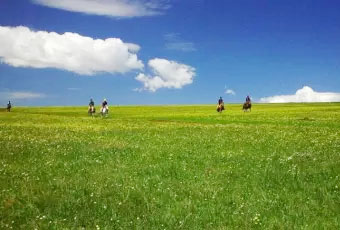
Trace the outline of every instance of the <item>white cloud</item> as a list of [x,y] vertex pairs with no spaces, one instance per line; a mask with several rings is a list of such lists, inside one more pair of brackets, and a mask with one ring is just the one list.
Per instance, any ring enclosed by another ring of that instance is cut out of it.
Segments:
[[175,50],[187,52],[196,51],[196,49],[194,43],[190,42],[183,41],[180,37],[180,34],[178,33],[169,33],[164,35],[164,39],[168,42],[165,45],[166,49],[173,50]]
[[293,95],[281,95],[277,96],[265,97],[260,99],[260,102],[265,103],[277,103],[298,102],[339,102],[340,100],[340,93],[328,92],[317,92],[308,86],[305,86],[301,89],[297,90],[295,94]]
[[80,74],[91,75],[101,72],[114,73],[124,73],[133,70],[139,70],[143,68],[143,63],[137,57],[136,53],[139,49],[138,45],[130,43],[124,43],[120,38],[95,39],[88,37],[82,36],[76,33],[67,32],[63,34],[59,34],[54,32],[38,31],[33,31],[26,27],[21,26],[15,27],[4,27],[0,26],[0,61],[15,67],[52,68],[62,69]]
[[170,42],[172,43],[167,43],[165,44],[166,48],[166,49],[173,50],[177,50],[187,52],[196,51],[196,49],[194,45],[194,43],[190,42]]
[[150,16],[162,14],[164,11],[170,7],[166,0],[31,0],[35,3],[49,7],[56,8],[68,11],[97,15],[113,17],[133,17]]
[[163,35],[164,39],[167,41],[171,41],[178,40],[180,36],[180,33],[167,33]]
[[26,91],[16,91],[14,92],[1,92],[0,95],[8,100],[13,100],[28,99],[32,99],[43,98],[47,96],[45,94],[32,92]]
[[77,91],[82,90],[80,88],[72,87],[66,89],[72,91]]
[[232,95],[236,95],[235,91],[231,89],[228,89],[224,92],[227,94]]
[[191,84],[195,75],[196,75],[195,70],[193,67],[187,65],[164,59],[155,58],[149,61],[148,64],[152,71],[155,76],[150,76],[143,73],[138,74],[138,75],[135,79],[143,83],[145,87],[142,89],[154,92],[161,88],[174,88],[179,89],[186,85]]

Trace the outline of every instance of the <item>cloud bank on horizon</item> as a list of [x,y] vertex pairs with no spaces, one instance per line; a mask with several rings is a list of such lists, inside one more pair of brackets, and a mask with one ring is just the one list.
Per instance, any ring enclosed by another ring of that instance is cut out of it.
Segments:
[[53,8],[61,9],[63,10],[82,13],[88,14],[105,16],[114,17],[137,17],[158,15],[163,13],[167,9],[171,6],[164,0],[56,0],[32,0],[34,3]]
[[46,95],[41,93],[32,92],[28,91],[15,91],[13,92],[0,92],[0,95],[7,100],[16,100],[29,99],[33,99],[42,98],[46,97]]
[[13,27],[8,27],[0,26],[0,61],[12,66],[17,67],[48,68],[54,68],[61,69],[85,75],[92,75],[99,72],[116,73],[125,73],[134,70],[141,70],[144,66],[142,61],[138,60],[136,53],[141,49],[137,44],[125,43],[120,38],[95,39],[88,37],[82,36],[76,33],[67,32],[63,34],[59,34],[54,32],[38,31],[33,31],[28,28],[23,26]]
[[137,90],[146,90],[152,92],[154,92],[161,88],[171,88],[180,89],[184,86],[192,83],[194,78],[196,74],[194,68],[188,65],[182,64],[174,61],[170,61],[165,59],[156,58],[148,61],[148,65],[155,76],[146,75],[143,73],[138,74],[135,79],[143,83],[144,87]]
[[292,102],[296,103],[301,102],[340,102],[340,93],[330,92],[318,92],[314,91],[311,87],[307,86],[304,86],[304,87],[296,91],[296,93],[292,95],[282,95],[267,97],[261,98],[260,101],[262,103],[287,103]]

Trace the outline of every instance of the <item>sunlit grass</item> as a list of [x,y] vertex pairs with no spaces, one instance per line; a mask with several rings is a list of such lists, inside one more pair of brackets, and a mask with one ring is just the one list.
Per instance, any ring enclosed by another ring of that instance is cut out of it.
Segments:
[[110,115],[106,118],[87,116],[87,107],[62,107],[16,108],[10,113],[0,112],[0,229],[200,229],[248,229],[252,228],[267,229],[339,229],[340,222],[340,103],[310,104],[254,105],[252,112],[243,113],[240,105],[229,105],[222,114],[216,113],[214,105],[190,106],[136,106],[110,107]]

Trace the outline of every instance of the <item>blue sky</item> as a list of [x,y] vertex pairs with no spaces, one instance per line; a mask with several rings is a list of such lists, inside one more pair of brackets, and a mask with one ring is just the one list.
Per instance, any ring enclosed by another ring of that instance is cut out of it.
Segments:
[[[103,8],[90,6],[88,0],[71,0],[65,5],[56,5],[50,0],[2,0],[0,4],[0,61],[0,105],[5,105],[9,98],[16,105],[78,105],[87,104],[91,96],[98,105],[103,98],[107,98],[110,104],[126,105],[131,104],[207,104],[216,103],[220,95],[228,103],[242,102],[249,93],[254,101],[271,102],[271,98],[282,95],[294,97],[296,101],[340,101],[340,2],[335,0],[238,0],[188,0],[184,1],[176,0],[143,1],[107,0],[97,1]],[[117,38],[118,40],[107,40],[109,38]],[[74,59],[69,59],[67,55],[71,55]],[[64,35],[68,31],[72,35]]]

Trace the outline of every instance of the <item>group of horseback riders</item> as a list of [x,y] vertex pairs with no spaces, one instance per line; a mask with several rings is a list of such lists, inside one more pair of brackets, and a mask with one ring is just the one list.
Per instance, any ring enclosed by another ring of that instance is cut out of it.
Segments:
[[[100,112],[102,116],[106,116],[107,115],[109,110],[108,105],[108,103],[106,99],[104,99],[101,105]],[[95,105],[93,100],[91,97],[89,104],[88,110],[88,114],[92,116],[96,113]]]
[[[104,116],[107,115],[109,110],[107,101],[108,100],[104,99],[101,105],[100,113]],[[92,116],[96,113],[95,105],[93,100],[91,97],[89,104],[88,110],[88,114]],[[246,111],[251,111],[251,99],[249,95],[247,95],[245,103],[243,105],[243,110]],[[224,102],[221,96],[218,101],[217,107],[217,111],[221,113],[224,109],[225,110]],[[7,109],[10,110],[10,103],[9,101],[9,107],[8,105]]]
[[[243,105],[243,109],[246,113],[246,111],[251,111],[251,99],[249,95],[247,95],[246,100],[246,101]],[[221,111],[225,110],[224,102],[221,96],[218,101],[217,108],[217,112],[223,112]]]
[[[100,113],[104,116],[108,114],[109,109],[108,107],[108,103],[106,99],[104,99],[101,105]],[[95,105],[93,100],[91,97],[89,104],[88,110],[88,114],[92,116],[96,113]],[[243,110],[246,111],[251,110],[251,99],[249,95],[246,97],[246,101],[243,105]],[[224,102],[221,96],[218,101],[217,110],[219,112],[223,112],[221,111],[225,110]],[[10,101],[9,101],[7,105],[7,111],[10,112],[12,105]]]

